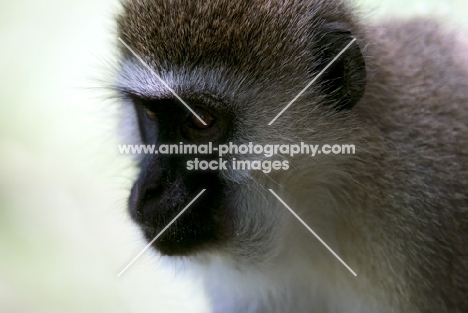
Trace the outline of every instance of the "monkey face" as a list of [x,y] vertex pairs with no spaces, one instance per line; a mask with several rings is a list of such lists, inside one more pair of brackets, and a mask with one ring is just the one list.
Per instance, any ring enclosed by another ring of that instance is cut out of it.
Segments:
[[[154,244],[158,250],[167,255],[186,255],[198,250],[221,244],[232,235],[234,219],[234,210],[230,209],[227,200],[231,187],[224,181],[216,170],[187,170],[186,163],[191,159],[210,161],[218,159],[214,153],[210,155],[184,154],[173,155],[155,154],[146,154],[140,163],[140,174],[132,189],[129,201],[130,215],[141,227],[148,241],[153,239],[202,189],[209,190],[191,205],[190,209],[186,212],[171,225]],[[205,104],[210,101],[188,100],[196,113],[206,122],[205,126],[176,99],[143,99],[133,96],[133,102],[138,120],[142,141],[146,144],[160,146],[166,144],[204,144],[209,142],[216,145],[229,139],[232,125],[229,121],[229,113],[222,109],[215,109]]]
[[[335,21],[325,2],[317,9],[317,5],[293,5],[286,1],[279,6],[266,7],[264,1],[254,1],[246,7],[227,0],[216,1],[216,5],[182,1],[130,1],[124,5],[124,11],[118,20],[120,37],[143,59],[138,59],[123,46],[117,88],[135,117],[139,136],[135,143],[159,145],[208,144],[216,145],[230,143],[282,144],[301,139],[325,141],[345,136],[341,127],[329,126],[330,132],[311,135],[310,125],[329,124],[332,114],[351,108],[362,96],[365,86],[365,63],[358,46],[353,46],[349,52],[324,72],[319,81],[305,92],[295,108],[287,111],[270,129],[267,123],[301,90],[296,86],[305,86],[358,32],[352,20]],[[224,170],[188,170],[186,164],[193,159],[215,161],[219,157],[214,153],[210,155],[177,155],[147,154],[139,161],[140,173],[132,189],[129,201],[130,215],[139,224],[147,240],[152,240],[203,188],[207,191],[154,242],[154,247],[165,255],[192,255],[204,251],[223,250],[245,258],[262,257],[280,248],[278,237],[283,235],[287,224],[280,204],[268,202],[262,194],[271,185],[280,186],[296,173],[272,173],[266,176],[263,172],[236,171],[229,166]],[[206,124],[201,123],[174,95],[168,87],[181,97]],[[161,77],[164,84],[140,61],[144,61]],[[238,155],[229,155],[228,162],[232,161]],[[341,9],[334,4],[333,11]],[[311,167],[320,168],[320,162]]]

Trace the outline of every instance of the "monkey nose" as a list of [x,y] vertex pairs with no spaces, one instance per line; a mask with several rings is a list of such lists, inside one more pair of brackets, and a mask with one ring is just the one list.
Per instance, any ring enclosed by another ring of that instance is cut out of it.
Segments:
[[155,183],[149,184],[140,183],[136,182],[133,186],[131,190],[130,195],[128,202],[130,210],[131,217],[135,220],[139,222],[143,222],[145,214],[147,209],[153,208],[157,201],[162,195],[163,189],[159,184]]

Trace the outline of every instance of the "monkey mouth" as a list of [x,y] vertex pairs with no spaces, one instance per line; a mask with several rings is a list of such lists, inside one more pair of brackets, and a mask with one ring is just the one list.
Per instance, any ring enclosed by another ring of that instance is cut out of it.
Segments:
[[157,222],[150,226],[144,225],[139,226],[145,238],[148,242],[152,242],[152,247],[164,255],[173,256],[185,256],[192,255],[202,250],[212,247],[221,242],[221,234],[214,223],[207,220],[196,222],[192,220],[199,217],[186,211],[187,216],[181,216],[175,222],[168,226],[161,222]]
[[164,255],[173,256],[183,256],[192,255],[200,251],[212,248],[223,243],[229,236],[228,234],[232,224],[232,218],[229,218],[228,210],[222,205],[218,194],[208,192],[202,195],[183,212],[178,218],[174,219],[185,207],[186,203],[182,204],[182,200],[179,204],[169,203],[163,193],[158,193],[158,196],[141,202],[130,200],[129,210],[133,220],[138,224],[145,238],[148,242],[152,242],[152,247]]

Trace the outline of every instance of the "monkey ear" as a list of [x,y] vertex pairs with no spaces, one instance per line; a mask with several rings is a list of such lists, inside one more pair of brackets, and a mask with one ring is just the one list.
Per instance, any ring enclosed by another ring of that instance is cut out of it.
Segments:
[[[322,75],[319,80],[327,99],[334,104],[337,110],[345,110],[350,109],[360,100],[364,93],[366,85],[366,70],[365,61],[357,42],[356,40]],[[353,38],[350,32],[345,31],[343,32],[332,32],[323,37],[322,49],[319,53],[318,65],[314,72],[318,73],[324,68],[350,43]]]

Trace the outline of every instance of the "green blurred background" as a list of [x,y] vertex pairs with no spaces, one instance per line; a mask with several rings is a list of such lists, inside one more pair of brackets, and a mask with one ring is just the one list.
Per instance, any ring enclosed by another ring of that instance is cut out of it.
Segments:
[[[184,277],[184,268],[175,269],[164,267],[152,252],[147,252],[119,278],[115,276],[144,246],[137,230],[126,215],[126,199],[134,170],[128,157],[118,155],[117,105],[107,98],[107,93],[99,79],[108,77],[115,39],[113,31],[113,17],[120,7],[117,0],[0,1],[0,7],[0,186],[0,312],[208,312],[207,301],[202,294],[200,281]],[[468,26],[468,1],[418,0],[394,1],[365,0],[356,1],[372,20],[378,21],[397,15],[437,15],[451,25]]]

